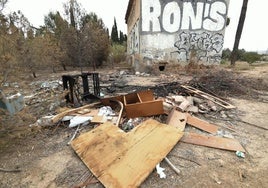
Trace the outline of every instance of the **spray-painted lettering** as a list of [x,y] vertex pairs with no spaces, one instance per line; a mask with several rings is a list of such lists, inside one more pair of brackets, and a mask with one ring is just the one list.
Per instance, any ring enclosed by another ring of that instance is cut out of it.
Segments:
[[205,61],[207,62],[212,61],[217,62],[222,58],[217,54],[221,52],[223,45],[223,35],[218,33],[212,34],[204,32],[199,34],[182,32],[179,36],[178,42],[177,40],[174,45],[177,49],[175,52],[179,54],[185,53],[185,58],[182,58],[188,60],[189,60],[190,56],[190,51],[195,50],[197,54],[196,55],[199,61]]
[[225,0],[162,0],[141,0],[141,11],[142,15],[141,22],[141,28],[142,32],[165,32],[174,33],[183,30],[187,30],[194,31],[198,30],[215,31],[220,31],[224,29],[226,20],[227,12],[227,5]]

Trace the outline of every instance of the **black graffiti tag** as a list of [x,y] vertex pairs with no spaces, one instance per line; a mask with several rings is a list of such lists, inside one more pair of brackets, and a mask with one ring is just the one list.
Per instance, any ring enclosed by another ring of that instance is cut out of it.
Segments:
[[185,54],[185,58],[188,62],[190,54],[190,53],[193,49],[197,52],[197,56],[198,60],[205,61],[218,61],[220,58],[218,53],[220,53],[223,47],[223,40],[224,36],[223,35],[219,33],[211,34],[207,32],[203,32],[199,34],[195,33],[189,33],[183,32],[179,34],[179,40],[178,40],[174,43],[174,47],[178,49],[175,51],[179,54],[183,53]]

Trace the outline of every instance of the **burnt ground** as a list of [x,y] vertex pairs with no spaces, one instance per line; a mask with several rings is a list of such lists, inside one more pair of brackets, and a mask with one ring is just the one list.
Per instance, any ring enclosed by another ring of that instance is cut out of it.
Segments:
[[[170,94],[179,94],[184,95],[188,93],[179,85],[189,85],[216,96],[224,99],[238,108],[231,110],[218,109],[218,110],[195,115],[219,126],[224,133],[231,135],[239,141],[247,151],[244,158],[240,158],[233,152],[183,143],[179,142],[167,156],[173,164],[181,170],[181,174],[177,175],[165,162],[161,162],[161,167],[165,168],[167,179],[160,179],[155,169],[139,187],[247,187],[268,187],[267,129],[268,117],[268,64],[249,66],[247,70],[232,69],[224,67],[208,67],[204,66],[190,67],[167,66],[165,72],[153,71],[148,74],[140,74],[136,75],[128,69],[123,68],[111,69],[100,69],[101,92],[106,95],[116,95],[151,88],[157,97],[164,97]],[[39,187],[74,187],[90,179],[91,183],[86,187],[104,187],[91,174],[88,169],[74,152],[72,148],[67,144],[75,132],[75,128],[70,128],[64,124],[41,127],[32,125],[40,118],[46,115],[57,114],[57,108],[67,106],[62,96],[62,85],[58,84],[63,74],[80,73],[76,71],[52,73],[46,71],[38,72],[38,78],[33,79],[21,73],[15,78],[11,78],[9,84],[3,87],[5,93],[20,92],[25,96],[26,105],[23,110],[13,116],[8,115],[5,111],[0,110],[0,187]],[[93,129],[95,125],[82,126],[80,134]],[[153,117],[159,120],[165,120],[165,115],[161,117]],[[187,126],[186,130],[197,131],[193,128]]]

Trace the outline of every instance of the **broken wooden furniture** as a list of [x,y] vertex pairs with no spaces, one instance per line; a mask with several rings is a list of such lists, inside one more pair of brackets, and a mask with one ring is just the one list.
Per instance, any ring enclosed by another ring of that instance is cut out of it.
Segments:
[[[75,105],[80,104],[84,101],[90,101],[95,99],[99,99],[100,94],[99,75],[98,73],[81,73],[83,74],[71,75],[62,75],[63,87],[64,91],[69,89],[69,93],[67,94],[65,98],[67,103],[71,103]],[[89,91],[89,78],[91,76],[91,81],[93,89],[93,93]],[[84,86],[83,87],[83,91],[80,90],[80,85]],[[82,83],[78,82],[80,77],[82,79]]]
[[159,115],[164,114],[163,100],[155,100],[155,98],[152,90],[142,90],[144,91],[139,91],[134,93],[130,93],[125,95],[107,98],[101,99],[101,102],[106,105],[111,105],[110,101],[117,100],[121,101],[123,103],[127,118],[143,117],[148,116]]

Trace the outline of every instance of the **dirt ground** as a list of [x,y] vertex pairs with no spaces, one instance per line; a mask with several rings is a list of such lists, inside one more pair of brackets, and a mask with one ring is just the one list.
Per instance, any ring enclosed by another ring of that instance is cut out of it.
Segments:
[[[211,67],[186,68],[167,66],[164,72],[155,71],[148,74],[135,74],[129,73],[125,74],[128,70],[123,68],[105,69],[96,70],[100,73],[101,91],[108,95],[107,89],[115,88],[114,92],[108,94],[126,93],[143,88],[150,88],[154,90],[156,95],[162,97],[171,92],[175,92],[177,84],[188,84],[205,89],[227,99],[231,104],[235,105],[237,109],[205,113],[197,116],[219,126],[222,131],[231,135],[238,140],[246,150],[245,158],[238,157],[234,152],[183,143],[179,142],[167,156],[174,165],[182,171],[178,176],[163,160],[160,165],[165,169],[166,179],[160,179],[155,169],[140,186],[141,188],[154,187],[183,187],[187,188],[202,187],[253,187],[264,188],[268,187],[268,151],[267,147],[268,141],[268,63],[256,66],[247,66],[247,68]],[[68,143],[76,130],[65,125],[53,125],[42,127],[30,126],[43,116],[55,113],[59,106],[64,106],[61,94],[63,89],[60,84],[55,88],[42,88],[42,84],[54,81],[60,81],[63,74],[71,74],[75,71],[67,72],[49,73],[45,71],[38,73],[38,78],[33,79],[24,75],[18,76],[8,85],[4,87],[4,92],[21,92],[25,97],[26,105],[22,111],[13,116],[8,115],[1,109],[0,114],[0,187],[11,188],[15,187],[28,188],[56,188],[77,187],[91,177],[91,173]],[[104,187],[94,176],[86,187]],[[93,129],[94,125],[82,126],[80,134]],[[118,83],[108,84],[111,80],[119,79]],[[107,78],[107,75],[117,75],[112,77]],[[194,130],[190,126],[186,130]]]

